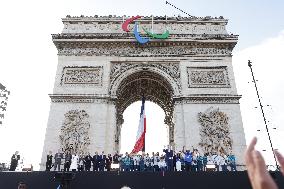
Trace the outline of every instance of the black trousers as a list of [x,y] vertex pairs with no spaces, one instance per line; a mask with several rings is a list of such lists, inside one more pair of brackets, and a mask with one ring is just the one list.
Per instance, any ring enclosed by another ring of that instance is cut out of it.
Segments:
[[167,162],[167,170],[169,171],[173,171],[173,160],[171,159],[170,158]]
[[59,172],[60,170],[61,161],[55,161],[54,164],[54,171],[57,169]]
[[78,167],[78,171],[84,171],[84,166],[83,165],[79,165]]
[[105,165],[104,163],[100,163],[99,166],[99,171],[104,171]]
[[98,171],[99,169],[99,163],[93,163],[93,171]]
[[52,167],[52,161],[47,161],[46,164],[46,171],[50,171]]
[[13,161],[10,166],[9,172],[10,171],[15,171],[16,167],[17,167],[17,163],[13,163]]
[[159,166],[158,165],[154,165],[154,172],[156,172],[160,171],[159,168]]
[[185,170],[188,172],[192,170],[192,167],[191,162],[185,162]]
[[219,171],[219,165],[215,164],[216,171]]
[[71,163],[69,162],[65,162],[64,167],[64,171],[69,171]]
[[85,165],[85,169],[86,171],[90,171],[91,167],[91,165]]

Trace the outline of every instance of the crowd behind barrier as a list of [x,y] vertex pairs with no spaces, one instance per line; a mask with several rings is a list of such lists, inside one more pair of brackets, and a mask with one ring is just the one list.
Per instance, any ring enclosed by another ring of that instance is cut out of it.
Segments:
[[236,160],[235,156],[231,153],[230,154],[218,153],[200,155],[197,149],[189,150],[184,150],[176,152],[169,148],[165,148],[162,154],[159,154],[159,152],[150,154],[143,152],[140,154],[130,154],[126,152],[124,155],[119,153],[111,154],[107,154],[95,152],[95,155],[91,156],[89,153],[86,155],[71,153],[68,150],[64,153],[59,150],[53,155],[51,150],[47,156],[46,167],[46,171],[54,170],[55,171],[109,171],[113,170],[124,171],[150,171],[154,172],[161,171],[185,171],[189,172],[202,171],[237,171]]
[[[51,171],[52,167],[54,167],[54,171],[62,171],[61,168],[62,161],[64,158],[64,171],[91,171],[92,166],[93,167],[92,171],[109,171],[114,168],[120,171],[150,171],[154,172],[161,171],[188,171],[186,172],[195,171],[208,171],[208,169],[219,171],[228,171],[228,165],[231,169],[231,171],[237,171],[236,166],[236,157],[231,153],[227,155],[223,153],[205,154],[202,156],[197,149],[193,149],[193,151],[187,150],[176,152],[169,148],[163,150],[163,154],[155,153],[153,152],[151,157],[148,153],[143,152],[142,154],[128,154],[127,152],[123,155],[118,153],[105,155],[103,151],[100,155],[96,152],[93,157],[89,154],[85,156],[81,154],[80,156],[75,153],[70,154],[67,150],[65,154],[59,150],[53,157],[51,150],[47,156],[46,167],[46,171]],[[259,151],[255,150],[255,146],[258,138],[254,137],[247,149],[245,153],[245,158],[247,170],[245,174],[249,177],[252,189],[278,189],[278,185],[280,186],[282,182],[277,182],[279,178],[276,178],[276,174],[279,173],[280,168],[283,175],[284,168],[284,156],[276,150],[273,151],[278,163],[276,163],[277,168],[275,172],[271,172],[269,173],[263,157]],[[17,150],[11,159],[10,171],[15,171],[20,157]],[[23,182],[19,182],[18,188],[26,188],[27,185]],[[56,172],[56,174],[68,174],[63,172]],[[117,165],[113,167],[112,165]]]

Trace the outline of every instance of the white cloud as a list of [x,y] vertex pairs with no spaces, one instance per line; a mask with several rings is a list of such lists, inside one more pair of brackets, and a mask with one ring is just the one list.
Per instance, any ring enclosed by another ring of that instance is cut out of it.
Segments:
[[[278,36],[266,39],[258,45],[247,48],[238,52],[234,53],[233,62],[234,69],[238,91],[239,94],[243,95],[241,102],[241,108],[243,121],[246,135],[247,143],[250,141],[253,136],[257,136],[259,139],[258,149],[261,150],[265,149],[264,155],[269,163],[273,163],[273,157],[270,150],[270,146],[264,123],[260,109],[250,70],[248,66],[248,60],[252,61],[254,74],[257,80],[257,84],[263,105],[264,105],[264,112],[268,121],[268,126],[274,147],[284,152],[284,146],[281,142],[280,138],[284,133],[283,127],[284,117],[284,109],[283,111],[284,103],[283,99],[284,93],[284,79],[283,75],[284,65],[284,58],[283,54],[284,50],[284,29]],[[272,128],[276,127],[276,130]]]

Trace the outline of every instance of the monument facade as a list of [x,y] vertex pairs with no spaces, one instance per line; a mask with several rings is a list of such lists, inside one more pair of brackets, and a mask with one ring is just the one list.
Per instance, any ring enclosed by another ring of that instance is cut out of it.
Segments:
[[[232,64],[232,51],[238,40],[238,36],[230,34],[226,31],[227,20],[222,17],[217,18],[207,17],[202,18],[198,17],[142,17],[138,19],[140,28],[152,29],[152,33],[162,34],[167,30],[169,34],[167,38],[152,38],[146,43],[142,44],[138,42],[132,32],[136,27],[134,22],[129,23],[128,28],[130,32],[125,32],[122,28],[122,24],[131,17],[101,16],[87,17],[83,16],[77,17],[68,16],[62,19],[64,26],[62,33],[52,35],[52,39],[58,51],[58,64],[53,93],[49,95],[51,99],[51,104],[42,157],[42,170],[44,165],[46,156],[49,150],[55,152],[59,149],[67,150],[71,148],[78,153],[95,152],[113,153],[120,150],[120,133],[123,122],[123,112],[130,104],[141,99],[142,94],[147,100],[158,104],[165,112],[165,123],[169,128],[169,143],[177,150],[181,150],[183,146],[191,150],[193,146],[203,153],[208,152],[213,153],[217,152],[232,153],[236,155],[238,165],[243,163],[243,155],[246,145],[240,110],[239,100],[241,97],[237,92]],[[148,36],[140,29],[140,34],[144,40]]]

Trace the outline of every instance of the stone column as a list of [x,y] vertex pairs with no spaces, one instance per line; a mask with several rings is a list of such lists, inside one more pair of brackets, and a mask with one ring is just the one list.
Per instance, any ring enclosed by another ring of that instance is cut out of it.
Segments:
[[174,106],[174,136],[175,150],[177,151],[182,150],[182,149],[185,144],[185,132],[184,119],[183,104],[180,102],[176,102]]
[[171,146],[175,146],[174,135],[174,123],[172,123],[168,125],[168,127],[169,131],[168,129],[169,135],[169,145]]
[[116,126],[115,130],[116,128],[115,135],[115,152],[119,151],[117,152],[119,152],[121,148],[121,129],[122,125],[124,122],[123,115],[119,114],[116,114]]
[[107,123],[106,136],[105,141],[106,139],[105,148],[106,153],[111,153],[112,155],[115,151],[115,144],[116,128],[116,108],[114,102],[110,101],[108,103],[108,108],[106,116]]

